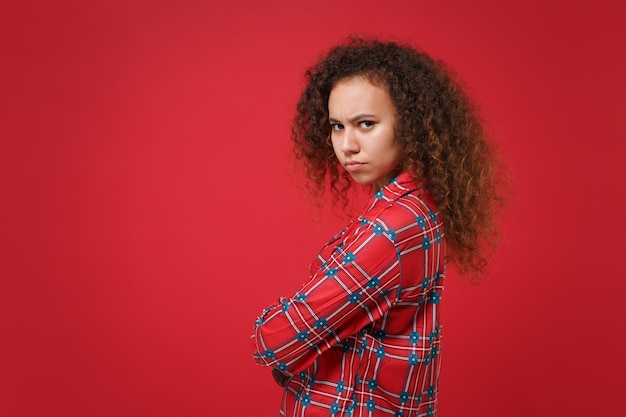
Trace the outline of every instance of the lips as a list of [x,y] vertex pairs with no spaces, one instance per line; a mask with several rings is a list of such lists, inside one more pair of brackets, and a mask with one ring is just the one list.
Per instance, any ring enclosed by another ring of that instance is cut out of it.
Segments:
[[363,163],[355,161],[349,161],[344,164],[345,169],[350,172],[356,171],[358,170],[366,164],[364,163]]

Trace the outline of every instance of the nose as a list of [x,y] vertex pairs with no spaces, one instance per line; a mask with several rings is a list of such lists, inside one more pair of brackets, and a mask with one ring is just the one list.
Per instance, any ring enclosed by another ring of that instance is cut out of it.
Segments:
[[340,143],[340,149],[343,153],[348,154],[358,153],[359,149],[359,146],[357,138],[356,133],[351,127],[344,128]]

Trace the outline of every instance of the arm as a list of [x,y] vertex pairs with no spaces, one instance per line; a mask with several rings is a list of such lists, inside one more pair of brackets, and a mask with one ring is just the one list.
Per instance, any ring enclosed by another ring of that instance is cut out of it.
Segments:
[[317,270],[313,272],[311,279],[291,299],[281,299],[277,304],[264,310],[256,323],[251,341],[255,359],[259,364],[273,367],[290,374],[306,369],[319,355],[383,316],[395,302],[400,284],[400,265],[399,256],[393,241],[381,226],[369,227],[359,227],[345,234],[340,245],[327,256],[322,252],[323,262]]

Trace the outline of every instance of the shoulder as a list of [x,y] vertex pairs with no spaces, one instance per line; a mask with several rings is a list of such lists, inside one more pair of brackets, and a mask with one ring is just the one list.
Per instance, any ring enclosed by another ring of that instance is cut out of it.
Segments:
[[374,208],[364,213],[362,216],[370,221],[378,221],[383,222],[391,227],[400,228],[416,222],[439,223],[436,206],[426,197],[416,190],[387,201],[379,201]]
[[388,218],[397,224],[401,225],[404,223],[416,221],[418,218],[422,218],[432,221],[437,221],[436,216],[437,211],[435,205],[428,201],[428,199],[420,195],[419,195],[417,191],[404,195],[391,202],[385,210],[381,213],[380,217]]

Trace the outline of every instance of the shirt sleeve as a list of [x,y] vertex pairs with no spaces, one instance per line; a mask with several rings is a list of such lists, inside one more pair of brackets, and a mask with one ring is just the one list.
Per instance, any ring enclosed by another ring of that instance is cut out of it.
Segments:
[[322,353],[368,326],[386,313],[396,301],[400,287],[400,263],[399,254],[393,242],[393,230],[386,230],[380,224],[372,227],[359,227],[344,234],[343,238],[323,250],[314,263],[315,267],[311,272],[311,279],[291,298],[279,300],[276,304],[265,309],[256,322],[251,340],[254,357],[258,364],[275,367],[284,372],[293,374],[305,369]]

